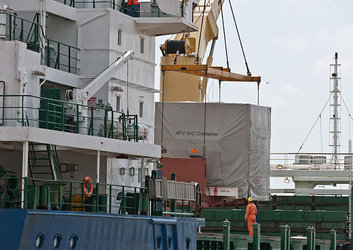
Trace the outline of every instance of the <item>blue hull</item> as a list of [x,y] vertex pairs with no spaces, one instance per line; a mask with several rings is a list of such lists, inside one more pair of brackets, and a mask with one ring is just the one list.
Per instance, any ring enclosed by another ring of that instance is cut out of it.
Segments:
[[[125,215],[97,214],[74,212],[27,210],[12,209],[0,209],[0,241],[2,250],[30,249],[95,249],[99,250],[112,249],[133,250],[164,249],[176,249],[183,250],[185,249],[196,250],[196,240],[197,226],[204,226],[204,220],[193,218],[154,217]],[[57,248],[54,248],[54,238],[59,244]],[[77,245],[73,248],[69,245]],[[36,244],[41,246],[37,248]]]

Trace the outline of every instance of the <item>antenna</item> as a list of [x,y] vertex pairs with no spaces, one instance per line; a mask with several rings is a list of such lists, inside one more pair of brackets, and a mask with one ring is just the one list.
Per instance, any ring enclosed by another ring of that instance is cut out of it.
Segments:
[[333,68],[333,72],[330,78],[332,83],[330,90],[331,95],[330,104],[330,141],[330,145],[332,148],[332,152],[333,154],[331,160],[337,170],[339,163],[338,155],[340,146],[340,141],[339,134],[341,133],[340,128],[340,113],[341,101],[339,97],[340,96],[340,92],[338,84],[339,82],[338,71],[338,67],[341,66],[338,62],[338,53],[336,52],[334,57],[335,63],[329,65]]

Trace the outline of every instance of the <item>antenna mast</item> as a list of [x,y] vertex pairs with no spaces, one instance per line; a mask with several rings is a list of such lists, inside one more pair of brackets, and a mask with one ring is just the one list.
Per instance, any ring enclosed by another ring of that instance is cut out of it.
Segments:
[[330,121],[330,145],[332,148],[333,155],[332,156],[332,162],[335,166],[335,168],[338,168],[339,162],[338,155],[340,146],[340,141],[339,134],[341,133],[340,128],[340,109],[341,105],[339,95],[340,97],[340,92],[338,84],[340,78],[338,76],[338,67],[342,65],[338,63],[338,53],[336,52],[334,57],[335,63],[329,65],[333,68],[333,72],[331,78],[333,85],[331,85],[330,91],[332,94],[330,105],[330,114],[331,112]]

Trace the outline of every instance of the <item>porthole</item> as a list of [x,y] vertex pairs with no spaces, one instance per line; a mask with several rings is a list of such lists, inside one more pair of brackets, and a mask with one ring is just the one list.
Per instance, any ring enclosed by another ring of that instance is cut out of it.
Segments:
[[56,249],[60,247],[60,244],[62,240],[62,236],[60,234],[56,234],[54,237],[54,241],[53,242],[54,248],[56,248]]
[[70,248],[73,249],[76,247],[78,239],[78,236],[75,234],[73,234],[70,239]]
[[156,238],[156,244],[158,250],[161,246],[162,239],[160,235],[159,234]]
[[189,250],[191,241],[190,237],[186,237],[185,241],[186,247],[187,250],[188,248]]
[[45,238],[43,234],[41,233],[39,233],[36,238],[36,240],[35,244],[36,248],[41,248],[43,244]]

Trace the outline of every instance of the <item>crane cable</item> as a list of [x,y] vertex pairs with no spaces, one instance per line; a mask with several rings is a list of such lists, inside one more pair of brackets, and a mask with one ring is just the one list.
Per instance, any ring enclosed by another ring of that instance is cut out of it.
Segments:
[[195,64],[199,64],[199,52],[200,48],[201,38],[203,27],[204,18],[206,7],[206,5],[208,5],[210,1],[211,0],[209,0],[207,4],[206,4],[205,0],[204,1],[204,6],[202,14],[202,16],[200,30],[198,44],[197,54],[196,57]]
[[332,92],[329,97],[321,111],[319,115],[315,121],[309,132],[305,138],[303,142],[299,148],[297,152],[297,154],[298,154],[304,145],[312,131],[319,119],[320,119],[323,112],[329,102],[330,99],[332,95]]
[[229,3],[233,18],[235,26],[237,33],[241,48],[247,71],[247,75],[250,76],[251,76],[251,73],[249,69],[247,61],[244,50],[240,34],[236,21],[235,15],[233,9],[231,2],[231,0],[229,0]]

